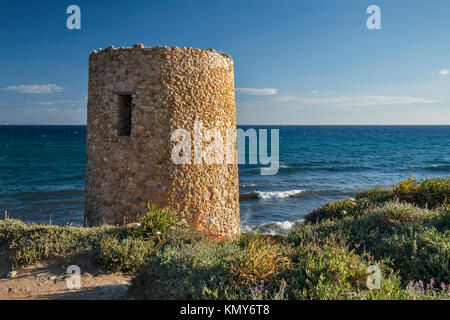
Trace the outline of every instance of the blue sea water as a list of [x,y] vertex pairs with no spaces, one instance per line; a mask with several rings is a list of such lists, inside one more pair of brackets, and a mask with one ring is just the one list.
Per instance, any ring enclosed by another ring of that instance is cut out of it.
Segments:
[[[243,228],[254,228],[259,225],[262,231],[282,233],[291,226],[294,221],[301,220],[305,214],[329,201],[353,195],[357,190],[376,185],[390,185],[413,174],[419,177],[448,176],[450,172],[450,126],[263,126],[254,129],[279,128],[280,169],[276,175],[262,176],[257,165],[239,165],[241,219]],[[69,222],[82,223],[84,186],[84,173],[86,154],[86,126],[0,126],[0,212],[8,210],[9,215],[30,222],[48,222],[51,214],[53,224],[64,224]],[[250,127],[240,127],[245,130]]]

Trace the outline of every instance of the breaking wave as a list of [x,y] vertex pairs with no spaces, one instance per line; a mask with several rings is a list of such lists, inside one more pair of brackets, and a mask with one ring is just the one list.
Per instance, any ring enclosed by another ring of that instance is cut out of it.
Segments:
[[257,229],[261,234],[276,235],[280,235],[287,236],[291,229],[295,226],[301,223],[304,220],[296,220],[292,221],[281,221],[266,223],[260,225],[250,226],[245,226],[241,228],[241,232],[255,232]]
[[430,171],[447,172],[449,172],[450,170],[450,164],[433,164],[435,165],[428,166],[424,168],[425,170]]
[[280,200],[293,197],[297,197],[298,196],[302,193],[306,191],[307,190],[289,190],[285,191],[273,191],[269,192],[257,191],[250,192],[241,194],[240,197],[241,200],[246,199],[250,199],[271,200]]

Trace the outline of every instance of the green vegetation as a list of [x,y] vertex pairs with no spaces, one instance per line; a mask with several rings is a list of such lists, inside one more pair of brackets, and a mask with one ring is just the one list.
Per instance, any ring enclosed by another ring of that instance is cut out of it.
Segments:
[[[419,181],[411,177],[407,180],[398,183],[391,189],[375,188],[358,193],[356,199],[351,204],[347,199],[333,204],[328,204],[307,216],[306,221],[321,221],[315,224],[309,223],[300,226],[290,234],[290,238],[294,240],[298,237],[303,237],[304,229],[314,229],[320,238],[326,237],[337,234],[354,250],[359,254],[366,253],[377,259],[388,259],[391,267],[398,272],[404,285],[410,280],[419,281],[430,281],[450,283],[450,210],[448,199],[450,199],[450,178],[431,178]],[[347,215],[340,214],[338,209],[346,205]],[[361,203],[371,203],[361,211]]]
[[417,207],[430,209],[441,208],[450,208],[450,178],[445,177],[439,178],[428,178],[420,182],[412,176],[406,180],[396,183],[392,188],[379,187],[379,186],[358,192],[355,199],[349,198],[335,202],[331,202],[320,208],[315,210],[306,216],[305,220],[309,222],[319,222],[328,219],[335,219],[347,217],[356,217],[362,215],[367,211],[373,210],[375,207],[391,201],[401,203],[409,203]]
[[[169,210],[152,207],[140,218],[139,224],[131,227],[104,226],[96,228],[62,227],[43,225],[27,225],[16,220],[0,220],[0,244],[14,251],[12,266],[16,269],[43,259],[89,254],[97,264],[106,270],[127,272],[135,276],[129,293],[140,299],[450,299],[450,180],[446,178],[432,178],[420,181],[412,177],[389,188],[377,187],[358,192],[354,199],[347,198],[324,206],[310,213],[303,223],[296,224],[287,238],[246,233],[233,240],[214,240],[182,224],[179,217]],[[368,269],[376,265],[382,273],[380,289],[368,289]]]
[[[180,236],[184,229],[180,223],[180,218],[168,210],[163,210],[157,207],[149,207],[148,211],[140,219],[136,226],[125,226],[121,227],[107,226],[92,228],[75,227],[69,226],[63,227],[52,225],[27,225],[19,220],[9,219],[0,221],[0,243],[6,243],[9,249],[14,250],[15,254],[11,262],[12,268],[17,269],[41,260],[62,257],[70,257],[82,254],[88,254],[92,256],[96,263],[107,271],[114,272],[118,271],[132,273],[139,269],[153,252],[157,243],[161,243],[163,231],[168,242],[176,235]],[[178,230],[174,230],[170,236],[167,235],[168,230],[177,226]]]
[[166,234],[169,230],[179,224],[182,219],[182,217],[174,214],[171,210],[164,208],[160,208],[156,205],[154,206],[148,205],[148,211],[143,214],[139,219],[139,226],[134,229],[134,235],[142,237],[149,237],[156,236],[160,241],[161,239],[160,235],[164,233]]

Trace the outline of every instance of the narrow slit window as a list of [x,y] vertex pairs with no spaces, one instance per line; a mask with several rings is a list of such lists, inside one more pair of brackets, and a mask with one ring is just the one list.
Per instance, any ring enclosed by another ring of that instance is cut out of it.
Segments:
[[120,95],[118,96],[119,106],[119,117],[118,136],[131,136],[132,116],[132,96],[130,95]]

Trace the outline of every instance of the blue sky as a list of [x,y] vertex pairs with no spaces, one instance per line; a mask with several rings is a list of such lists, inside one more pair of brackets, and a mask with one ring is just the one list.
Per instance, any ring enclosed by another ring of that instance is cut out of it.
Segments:
[[[231,55],[235,64],[235,78],[238,124],[450,124],[450,18],[450,0],[421,1],[411,0],[380,1],[346,0],[257,0],[242,0],[80,1],[8,1],[2,4],[0,18],[0,124],[85,124],[87,95],[88,57],[90,51],[109,46],[129,46],[137,42],[146,45],[188,46],[221,50]],[[81,30],[67,30],[66,25],[66,8],[74,3],[81,8]],[[374,4],[381,8],[381,30],[370,30],[366,27],[367,7]]]

